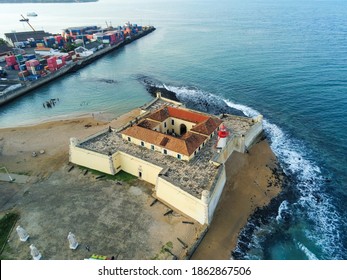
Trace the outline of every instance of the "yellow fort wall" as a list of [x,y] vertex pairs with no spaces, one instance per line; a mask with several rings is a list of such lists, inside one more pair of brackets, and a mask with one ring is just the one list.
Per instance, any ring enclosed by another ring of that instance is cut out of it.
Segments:
[[77,141],[71,138],[70,149],[70,162],[109,174],[113,175],[122,170],[135,176],[139,177],[139,172],[141,172],[141,179],[155,185],[155,194],[157,198],[178,211],[192,218],[202,224],[208,224],[211,220],[216,206],[225,183],[225,174],[224,165],[221,173],[212,190],[212,196],[208,191],[204,191],[201,199],[191,195],[159,175],[164,168],[141,159],[119,151],[111,156],[105,155],[85,149],[76,146]]
[[224,164],[219,167],[220,168],[215,180],[209,193],[208,212],[208,223],[212,222],[213,215],[218,203],[225,185],[226,181],[226,173]]
[[202,224],[208,223],[208,219],[207,210],[208,205],[201,200],[193,196],[188,193],[177,187],[172,183],[166,180],[162,177],[158,177],[155,192],[157,198],[162,201],[166,204],[184,214],[192,218]]
[[[160,128],[162,133],[172,133],[172,129],[174,129],[174,133],[178,135],[180,135],[180,128],[181,124],[184,124],[186,126],[187,130],[187,132],[191,130],[196,124],[192,122],[190,122],[183,120],[175,118],[170,117],[161,123]],[[174,121],[174,125],[172,125],[172,120]],[[164,124],[164,123],[166,123],[166,128]]]
[[[128,154],[124,152],[118,151],[112,155],[106,155],[102,154],[78,147],[78,141],[74,137],[70,141],[70,148],[69,152],[70,162],[109,174],[115,174],[122,170],[139,178],[141,172],[141,179],[155,185],[155,196],[170,207],[195,220],[202,224],[210,224],[212,219],[226,182],[226,173],[224,163],[229,157],[233,151],[243,152],[252,144],[262,131],[262,115],[254,119],[255,122],[249,131],[244,135],[237,135],[230,137],[225,148],[220,153],[215,155],[211,161],[214,165],[219,166],[219,170],[209,190],[204,190],[200,198],[195,197],[177,186],[161,173],[164,167],[149,162]],[[192,128],[194,124],[180,120],[174,119],[174,126],[171,122],[172,118],[168,118],[166,128],[161,127],[165,132],[167,128],[171,134],[173,127],[178,135],[180,124],[185,123],[188,132]],[[149,152],[158,152],[163,153],[164,148],[159,146],[154,146],[154,150],[151,143],[144,142],[144,148]],[[131,143],[141,146],[141,140],[131,137]],[[177,158],[177,153],[169,150],[168,149],[166,154]],[[190,158],[181,154],[181,160],[188,160],[194,157],[194,153]],[[122,135],[123,138],[127,140],[128,136]]]
[[110,174],[114,175],[115,174],[115,170],[114,170],[112,161],[112,157],[78,147],[76,146],[76,142],[72,142],[75,140],[71,139],[70,147],[69,152],[69,161],[78,165],[82,166],[103,172],[103,173]]
[[261,133],[263,131],[262,120],[262,116],[258,116],[257,122],[253,125],[249,131],[248,130],[245,136],[245,148],[249,149],[254,143],[254,142]]
[[233,135],[229,138],[225,147],[218,153],[216,153],[212,160],[213,162],[218,163],[225,163],[232,153],[232,152],[237,151],[243,153],[253,145],[263,130],[262,121],[263,118],[261,114],[253,119],[254,123],[248,131],[243,135]]
[[122,169],[121,161],[121,157],[120,152],[117,152],[112,155],[112,161],[115,172],[116,173],[120,172]]
[[122,152],[118,152],[118,156],[120,159],[121,164],[121,168],[122,170],[135,176],[139,177],[139,172],[141,172],[141,179],[142,179],[154,185],[156,184],[156,182],[158,175],[161,171],[163,168],[133,156],[127,154]]

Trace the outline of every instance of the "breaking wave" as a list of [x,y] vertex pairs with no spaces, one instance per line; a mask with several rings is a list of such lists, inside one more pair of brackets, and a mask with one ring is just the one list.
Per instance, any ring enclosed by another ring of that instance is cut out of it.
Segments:
[[315,255],[314,253],[313,253],[306,247],[301,243],[299,242],[297,242],[297,245],[300,250],[304,253],[309,260],[318,260],[318,259]]
[[[295,233],[289,234],[293,244],[295,238],[301,239],[296,242],[299,249],[304,252],[308,259],[343,259],[343,245],[339,234],[342,220],[339,214],[333,205],[331,199],[324,191],[329,181],[327,178],[323,178],[319,167],[315,162],[309,150],[305,147],[305,143],[293,138],[279,127],[264,117],[263,126],[271,147],[277,157],[284,172],[290,180],[288,188],[292,194],[290,199],[282,201],[276,211],[267,218],[269,224],[253,226],[253,232],[248,244],[241,244],[241,238],[235,251],[240,251],[238,255],[247,259],[248,250],[253,258],[262,258],[264,249],[261,245],[272,230],[278,230],[280,221],[288,224],[283,230],[290,228],[289,232],[295,232],[299,231],[302,238],[296,237]],[[164,88],[175,93],[178,99],[192,108],[215,114],[220,112],[220,108],[226,111],[230,109],[240,111],[246,116],[253,117],[260,114],[257,110],[199,89],[194,87],[179,87],[168,85],[163,85]],[[252,228],[252,224],[248,224],[245,229]],[[309,245],[301,240],[308,240]],[[318,252],[316,256],[312,251]]]
[[289,202],[287,200],[283,200],[278,209],[278,213],[276,217],[276,221],[279,223],[283,221],[286,221],[291,216],[292,212],[290,211]]

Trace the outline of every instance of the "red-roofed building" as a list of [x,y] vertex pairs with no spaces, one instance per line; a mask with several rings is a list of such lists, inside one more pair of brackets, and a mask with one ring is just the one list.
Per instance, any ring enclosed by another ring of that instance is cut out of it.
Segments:
[[122,133],[123,139],[151,150],[158,151],[164,154],[188,161],[194,157],[211,137],[215,134],[222,121],[216,117],[214,117],[186,109],[165,106],[149,115],[137,125],[125,129]]
[[[170,102],[173,106],[163,105],[170,103],[158,94],[157,102],[152,102],[141,110],[141,114],[127,124],[126,128],[122,127],[113,132],[110,128],[101,133],[80,142],[74,138],[70,140],[69,160],[73,163],[113,175],[121,171],[126,172],[155,186],[152,191],[155,197],[172,209],[203,224],[210,224],[227,179],[225,163],[234,151],[243,152],[254,143],[262,132],[262,116],[252,119],[227,115],[223,120],[239,131],[230,137],[226,127],[222,125],[222,120],[214,116],[175,106],[181,106],[176,102]],[[214,143],[210,142],[213,135],[217,134],[218,129],[218,139],[214,150],[212,147]],[[163,107],[153,112],[148,108],[157,108],[162,104]],[[191,160],[201,150],[201,155],[195,160]],[[170,157],[176,158],[184,161],[176,161]]]

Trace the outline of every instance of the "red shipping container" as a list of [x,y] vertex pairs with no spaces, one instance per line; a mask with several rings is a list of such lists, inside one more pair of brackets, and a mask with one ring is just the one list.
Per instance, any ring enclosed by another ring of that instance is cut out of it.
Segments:
[[38,60],[34,59],[33,59],[31,60],[30,60],[25,63],[27,67],[30,66],[28,67],[33,66],[34,67],[40,64]]
[[12,56],[8,56],[5,58],[7,66],[12,66],[16,64],[17,64],[16,58],[13,54]]
[[54,56],[47,58],[47,62],[48,64],[52,63],[56,63],[57,58]]
[[47,63],[48,67],[50,65],[57,65],[57,62],[55,61],[49,61],[51,62]]
[[13,55],[9,56],[6,56],[5,60],[7,61],[5,62],[11,62],[16,61],[16,57]]
[[71,55],[66,55],[62,57],[63,62],[64,61],[67,61],[71,60]]
[[26,71],[22,71],[18,72],[18,76],[21,77],[25,77],[29,76],[29,72],[25,70]]

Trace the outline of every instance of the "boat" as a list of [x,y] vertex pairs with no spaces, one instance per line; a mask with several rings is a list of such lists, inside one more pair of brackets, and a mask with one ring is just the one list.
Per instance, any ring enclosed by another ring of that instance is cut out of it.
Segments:
[[31,17],[39,16],[34,12],[30,12],[26,14],[28,15],[26,16],[33,16]]
[[30,20],[27,18],[22,18],[24,19],[20,19],[19,21],[24,22],[28,22]]

